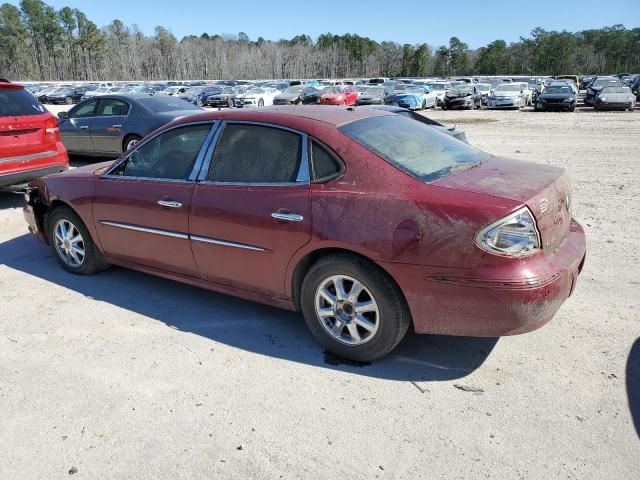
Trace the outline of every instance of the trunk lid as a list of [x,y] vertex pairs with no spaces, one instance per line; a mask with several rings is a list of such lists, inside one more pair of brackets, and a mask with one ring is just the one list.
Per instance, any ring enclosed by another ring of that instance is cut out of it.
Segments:
[[488,195],[511,200],[527,206],[535,217],[541,238],[543,249],[546,253],[553,253],[559,246],[569,229],[571,218],[571,182],[564,169],[552,166],[493,157],[479,166],[436,182],[437,186]]
[[52,141],[46,133],[46,121],[52,117],[50,113],[46,113],[39,115],[15,116],[0,116],[0,160],[32,154],[56,150],[55,141]]

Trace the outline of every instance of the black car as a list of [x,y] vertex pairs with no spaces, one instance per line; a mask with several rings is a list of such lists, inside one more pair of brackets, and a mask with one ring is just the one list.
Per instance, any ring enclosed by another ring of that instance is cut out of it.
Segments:
[[59,127],[63,143],[69,152],[74,154],[109,157],[116,157],[131,147],[147,134],[177,118],[195,114],[203,110],[181,99],[166,95],[151,96],[142,94],[133,95],[106,95],[89,99],[80,103],[67,112],[59,112]]
[[640,75],[637,75],[630,86],[632,93],[635,94],[637,100],[640,101]]
[[273,105],[283,105],[298,104],[302,103],[302,93],[305,88],[301,85],[296,85],[288,88],[280,94],[275,96],[273,100]]
[[454,87],[445,94],[442,105],[442,110],[455,109],[469,109],[482,108],[482,95],[476,87],[470,84],[462,84]]
[[84,86],[82,87],[74,87],[62,89],[56,91],[51,94],[47,95],[47,99],[48,103],[57,104],[71,104],[78,103],[86,92],[93,88],[89,86]]
[[587,105],[595,106],[595,98],[599,95],[603,88],[608,87],[614,86],[616,87],[621,85],[620,81],[617,77],[607,76],[597,76],[599,77],[594,77],[587,87],[587,90],[584,102]]
[[424,115],[408,109],[389,105],[369,105],[364,108],[380,110],[397,114],[411,118],[433,127],[453,137],[466,143],[468,143],[466,135],[464,131],[459,130],[454,127],[448,127]]
[[373,86],[367,88],[362,92],[357,101],[357,105],[382,105],[385,103],[385,99],[389,93],[384,87]]
[[228,86],[223,88],[216,93],[211,93],[206,95],[203,100],[203,104],[208,106],[217,107],[235,107],[236,102],[235,101],[236,97],[239,93],[238,89],[235,87]]
[[324,93],[324,91],[312,86],[308,86],[303,89],[300,95],[300,100],[302,104],[319,104]]
[[584,75],[580,77],[579,82],[580,82],[579,87],[580,90],[586,90],[588,86],[595,77],[596,76],[590,75]]
[[568,84],[557,84],[555,85],[551,85],[542,92],[537,95],[535,100],[534,107],[534,111],[556,110],[573,111],[575,110],[578,96],[575,90]]

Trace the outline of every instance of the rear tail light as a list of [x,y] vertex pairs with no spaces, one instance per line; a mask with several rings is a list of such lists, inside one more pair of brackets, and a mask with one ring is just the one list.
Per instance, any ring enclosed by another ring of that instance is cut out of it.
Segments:
[[50,117],[45,122],[45,133],[47,137],[54,141],[60,141],[61,139],[59,128],[59,124],[56,117]]
[[540,250],[541,244],[539,232],[534,218],[528,207],[523,207],[515,212],[491,224],[480,231],[476,237],[476,244],[481,248],[491,253],[500,255],[519,256],[531,254]]

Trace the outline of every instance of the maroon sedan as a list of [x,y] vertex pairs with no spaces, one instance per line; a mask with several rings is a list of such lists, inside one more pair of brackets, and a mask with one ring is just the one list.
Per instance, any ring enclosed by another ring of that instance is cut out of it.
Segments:
[[419,333],[483,336],[499,336],[527,332],[547,323],[573,290],[585,258],[585,233],[571,217],[571,183],[562,168],[491,157],[426,125],[392,113],[367,109],[332,107],[276,107],[264,109],[207,113],[178,120],[152,133],[114,162],[82,168],[31,182],[24,211],[30,230],[49,245],[62,267],[72,273],[88,275],[114,264],[292,310],[301,310],[312,333],[323,346],[342,356],[361,361],[378,358],[390,352],[402,339],[410,325]]

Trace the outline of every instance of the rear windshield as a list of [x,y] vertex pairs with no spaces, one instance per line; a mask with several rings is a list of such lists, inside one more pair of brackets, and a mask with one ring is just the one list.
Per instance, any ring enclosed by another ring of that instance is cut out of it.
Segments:
[[372,152],[419,180],[426,182],[432,182],[470,168],[490,158],[490,156],[423,123],[397,115],[372,117],[352,122],[339,128],[342,132]]
[[163,97],[150,97],[137,100],[143,105],[156,113],[180,110],[190,110],[201,111],[200,108],[182,99],[162,96]]
[[22,116],[39,115],[46,112],[45,107],[32,95],[23,89],[7,88],[0,88],[0,117],[9,116]]

